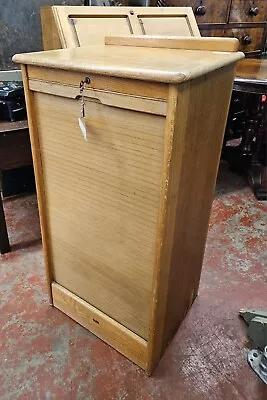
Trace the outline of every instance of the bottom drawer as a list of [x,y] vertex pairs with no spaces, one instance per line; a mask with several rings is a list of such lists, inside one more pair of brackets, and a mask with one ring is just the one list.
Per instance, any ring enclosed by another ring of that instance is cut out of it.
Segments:
[[240,45],[239,50],[245,52],[249,52],[262,50],[264,42],[264,28],[260,27],[254,28],[247,28],[243,27],[245,28],[229,29],[225,29],[225,36],[238,38],[240,42]]
[[262,50],[264,43],[264,37],[265,32],[263,27],[247,28],[246,27],[240,28],[227,28],[221,29],[201,29],[201,36],[205,36],[224,37],[222,36],[231,37],[235,37],[240,41],[240,45],[239,50],[246,53],[251,52],[258,51]]

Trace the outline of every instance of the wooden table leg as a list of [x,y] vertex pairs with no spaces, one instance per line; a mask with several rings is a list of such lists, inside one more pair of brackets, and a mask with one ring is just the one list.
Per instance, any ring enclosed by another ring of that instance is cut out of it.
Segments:
[[10,251],[10,246],[9,242],[8,235],[5,218],[3,206],[1,192],[0,195],[0,253],[2,254],[6,253]]

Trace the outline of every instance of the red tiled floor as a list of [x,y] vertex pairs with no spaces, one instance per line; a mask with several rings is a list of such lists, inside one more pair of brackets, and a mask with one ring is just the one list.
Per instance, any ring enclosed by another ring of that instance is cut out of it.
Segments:
[[245,323],[238,317],[238,310],[242,307],[267,309],[267,292],[266,241],[265,234],[267,205],[256,201],[250,190],[241,179],[231,173],[223,166],[220,171],[210,224],[199,295],[152,377],[147,377],[143,371],[59,311],[49,306],[46,294],[36,200],[34,195],[4,200],[12,247],[12,253],[0,257],[0,325],[1,329],[0,344],[0,400],[32,399],[48,400],[52,399],[99,400],[228,400],[232,399],[253,400],[267,400],[267,386],[263,384],[246,363],[246,353],[250,345],[247,339]]

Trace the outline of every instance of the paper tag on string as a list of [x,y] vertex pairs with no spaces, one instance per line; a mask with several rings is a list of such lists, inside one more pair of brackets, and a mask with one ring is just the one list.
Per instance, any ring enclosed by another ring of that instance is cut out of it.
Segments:
[[80,117],[79,119],[78,117],[79,126],[81,130],[83,136],[86,141],[87,141],[87,132],[86,128],[85,119],[84,117]]

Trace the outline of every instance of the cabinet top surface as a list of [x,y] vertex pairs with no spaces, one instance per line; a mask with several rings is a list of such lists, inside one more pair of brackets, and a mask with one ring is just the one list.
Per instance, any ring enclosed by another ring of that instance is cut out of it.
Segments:
[[74,48],[41,52],[18,54],[13,57],[13,61],[18,63],[65,70],[126,78],[171,83],[180,83],[197,77],[237,61],[243,57],[243,53],[237,52],[222,52],[198,50],[191,50],[159,48],[150,48],[119,46],[99,46],[101,45],[78,48]]

